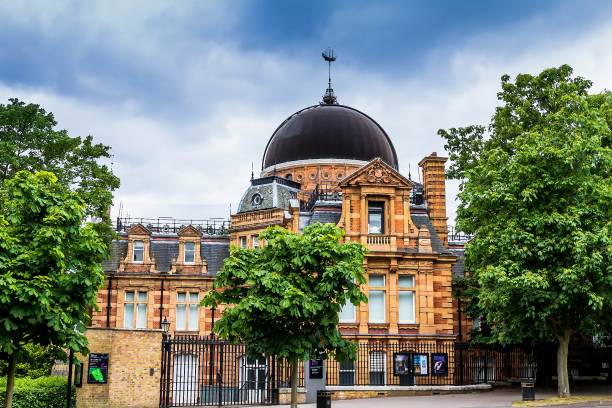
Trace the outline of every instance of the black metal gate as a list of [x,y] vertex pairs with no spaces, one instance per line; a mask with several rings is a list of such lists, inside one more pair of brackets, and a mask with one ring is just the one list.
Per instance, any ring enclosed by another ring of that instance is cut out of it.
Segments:
[[[255,359],[247,357],[243,345],[230,344],[213,336],[178,336],[174,337],[166,336],[162,343],[162,371],[160,389],[160,407],[243,405],[271,405],[279,403],[279,388],[290,387],[290,367],[288,361],[270,356],[264,356]],[[298,373],[299,386],[303,386],[303,372]]]

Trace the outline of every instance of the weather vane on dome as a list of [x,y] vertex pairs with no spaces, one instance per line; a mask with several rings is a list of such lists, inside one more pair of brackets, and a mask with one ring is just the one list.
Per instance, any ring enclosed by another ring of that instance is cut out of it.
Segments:
[[336,57],[333,52],[333,49],[328,48],[322,52],[322,56],[324,60],[328,62],[328,87],[323,97],[323,104],[337,104],[337,99],[331,86],[331,63],[336,61]]

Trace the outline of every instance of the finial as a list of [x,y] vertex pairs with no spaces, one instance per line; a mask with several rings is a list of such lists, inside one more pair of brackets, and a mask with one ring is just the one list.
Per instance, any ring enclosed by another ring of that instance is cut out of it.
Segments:
[[409,161],[409,170],[408,179],[411,180],[411,166]]
[[328,48],[322,52],[322,56],[324,60],[328,62],[328,86],[323,97],[323,104],[337,104],[337,99],[331,86],[331,63],[336,61],[336,57],[333,52],[333,49]]
[[253,163],[253,161],[251,164],[251,181],[255,180],[254,179],[254,175]]

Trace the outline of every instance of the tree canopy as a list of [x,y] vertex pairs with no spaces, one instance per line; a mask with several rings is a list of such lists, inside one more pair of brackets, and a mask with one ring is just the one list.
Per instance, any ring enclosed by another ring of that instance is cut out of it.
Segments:
[[[279,227],[267,228],[259,237],[266,243],[263,247],[252,249],[233,248],[222,269],[215,279],[214,288],[203,301],[207,307],[225,305],[220,321],[215,322],[214,331],[222,337],[231,341],[244,343],[250,355],[256,356],[265,354],[288,358],[295,368],[297,361],[313,356],[332,354],[342,360],[355,358],[356,345],[342,337],[337,327],[341,307],[348,302],[357,305],[368,300],[358,286],[365,283],[363,264],[365,249],[361,244],[353,242],[341,243],[343,231],[332,224],[314,224],[305,228],[302,234],[296,234]],[[295,377],[291,385],[295,391]]]
[[456,225],[464,231],[475,235],[466,246],[466,269],[471,272],[479,311],[489,325],[496,340],[504,344],[526,341],[557,341],[560,345],[558,355],[559,393],[563,396],[569,395],[567,376],[567,349],[572,333],[593,334],[610,322],[612,314],[612,271],[611,254],[612,184],[609,176],[612,166],[612,94],[606,91],[590,95],[591,82],[573,74],[572,67],[564,66],[544,70],[540,75],[520,74],[512,81],[508,75],[502,76],[502,90],[497,94],[502,106],[497,107],[488,127],[476,126],[438,131],[446,140],[452,163],[450,177],[462,179]]
[[12,387],[10,377],[14,376],[15,356],[27,344],[56,345],[77,351],[86,351],[85,327],[89,320],[89,311],[96,306],[97,292],[103,281],[101,262],[108,257],[108,247],[91,223],[83,223],[86,212],[86,205],[77,193],[64,186],[53,173],[20,171],[11,179],[5,181],[0,190],[0,353],[9,359],[9,383]]
[[85,214],[108,220],[108,211],[112,204],[112,192],[119,187],[119,180],[103,161],[110,158],[110,147],[94,143],[92,136],[80,137],[71,137],[66,130],[58,130],[54,115],[36,104],[27,104],[13,97],[8,104],[0,104],[0,184],[14,176],[19,170],[38,171],[48,171],[54,173],[60,182],[78,192],[86,204]]

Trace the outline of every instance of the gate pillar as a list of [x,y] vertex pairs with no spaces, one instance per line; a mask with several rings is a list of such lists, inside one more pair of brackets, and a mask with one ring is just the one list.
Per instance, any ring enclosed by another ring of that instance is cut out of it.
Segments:
[[312,359],[305,362],[306,367],[304,378],[304,383],[306,390],[306,403],[315,403],[316,399],[317,391],[321,390],[325,390],[326,384],[326,359]]

